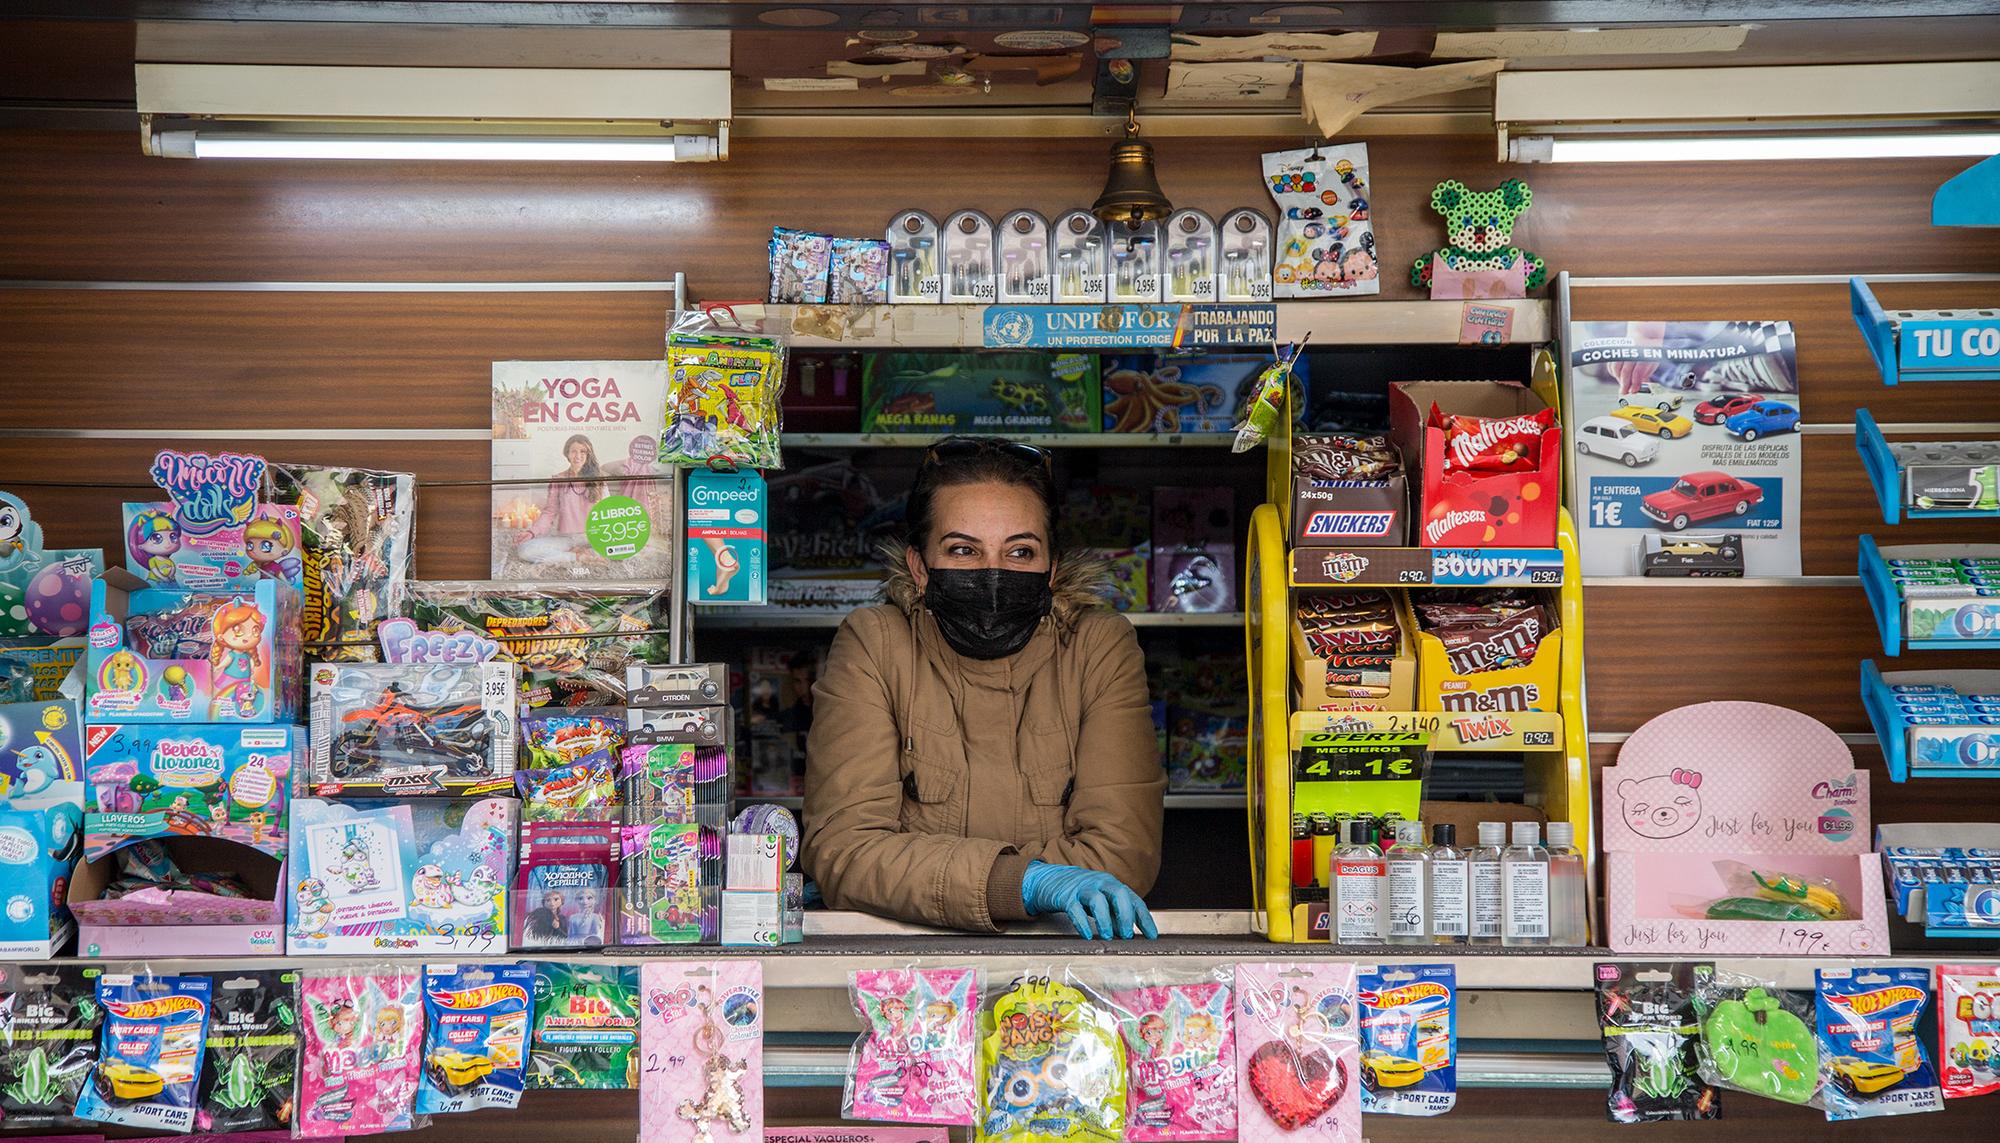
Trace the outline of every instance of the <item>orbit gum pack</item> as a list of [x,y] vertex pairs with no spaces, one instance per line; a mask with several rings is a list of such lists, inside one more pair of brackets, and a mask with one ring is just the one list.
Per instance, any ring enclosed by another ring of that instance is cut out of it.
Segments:
[[1449,965],[1365,966],[1358,967],[1357,998],[1361,1044],[1361,1099],[1363,1112],[1423,1116],[1440,1115],[1455,1106],[1456,1089],[1455,969]]
[[103,1011],[100,1057],[77,1103],[77,1117],[105,1123],[183,1133],[194,1127],[197,1111],[197,1082],[200,1077],[212,995],[211,982],[206,976],[135,976],[122,974],[99,977],[96,1000]]
[[195,1124],[202,1132],[217,1133],[288,1129],[292,1118],[300,1032],[295,997],[298,974],[288,970],[212,973],[212,1008],[199,1090],[200,1102]]
[[79,1121],[72,1113],[97,1057],[100,1009],[95,998],[94,982],[100,970],[94,967],[62,966],[44,967],[0,964],[0,1125],[11,1131],[74,1127]]
[[535,964],[534,1018],[527,1074],[527,1085],[538,1089],[628,1089],[637,1085],[638,999],[638,966]]
[[1944,965],[1938,967],[1939,1046],[1944,1098],[1961,1098],[2000,1092],[2000,965]]
[[418,1114],[447,1114],[489,1108],[517,1108],[525,1082],[525,1064],[534,970],[530,965],[430,965],[424,971],[425,1038],[421,1082],[415,1099]]
[[1829,1122],[1942,1110],[1941,1090],[1917,1030],[1930,996],[1930,970],[1906,967],[1818,969],[1816,1010],[1823,1097]]

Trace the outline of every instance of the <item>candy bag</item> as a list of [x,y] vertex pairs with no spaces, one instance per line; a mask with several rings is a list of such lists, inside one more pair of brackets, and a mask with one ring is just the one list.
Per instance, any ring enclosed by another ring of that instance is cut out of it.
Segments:
[[94,967],[0,965],[0,1127],[22,1131],[73,1127],[82,1122],[73,1113],[84,1085],[96,1063],[101,1009],[96,1000],[96,982],[101,970]]
[[1446,415],[1434,402],[1427,426],[1443,430],[1445,437],[1444,472],[1494,473],[1536,470],[1539,466],[1542,434],[1555,425],[1555,412],[1547,408],[1509,417],[1491,418],[1468,415]]
[[1126,1139],[1132,1143],[1234,1139],[1236,1131],[1236,1061],[1233,994],[1228,984],[1211,976],[1172,979],[1162,970],[1086,974],[1089,992],[1117,1021],[1127,1060]]
[[980,995],[977,969],[946,968],[907,970],[861,970],[851,974],[851,999],[868,1032],[856,1040],[847,1074],[842,1115],[848,1119],[943,1125],[973,1125],[976,1117],[976,1025]]
[[1775,985],[1701,965],[1695,971],[1695,1003],[1702,1030],[1697,1049],[1702,1078],[1719,1086],[1793,1104],[1812,1104],[1819,1085],[1819,1061],[1813,1030],[1812,1002]]
[[530,965],[431,965],[424,972],[425,1031],[422,1076],[414,1107],[419,1114],[447,1114],[489,1108],[516,1108],[524,1088],[529,1014],[535,972]]
[[1362,1111],[1423,1117],[1442,1114],[1456,1105],[1455,969],[1451,965],[1363,966],[1357,969]]
[[611,751],[600,750],[569,763],[543,770],[522,771],[515,774],[515,782],[523,801],[521,822],[572,821],[617,821],[620,815],[619,761]]
[[76,1106],[77,1117],[105,1123],[183,1133],[190,1131],[197,1116],[197,1085],[201,1072],[211,1000],[211,981],[205,976],[102,975],[97,982],[97,1003],[104,1010],[99,1058]]
[[1025,1143],[1064,1139],[1119,1143],[1125,1123],[1126,1060],[1122,1041],[1110,1015],[1096,1007],[1079,990],[1041,976],[1018,978],[1013,987],[997,996],[982,1027],[987,1029],[979,1050],[984,1079],[978,1132],[980,1140]]
[[293,1126],[294,1136],[358,1135],[409,1129],[422,1124],[411,1115],[417,1087],[422,1028],[421,972],[413,966],[355,965],[305,971],[300,976],[300,1003],[304,1032],[301,1043],[298,1106]]
[[1608,1093],[1607,1112],[1611,1122],[1629,1123],[1716,1118],[1719,1113],[1717,1092],[1701,1080],[1696,1045],[1699,1029],[1693,997],[1696,972],[1713,966],[1676,963],[1663,968],[1623,963],[1596,964],[1598,1010],[1605,1048],[1612,1072],[1612,1085]]
[[641,966],[641,1051],[639,1143],[763,1143],[762,1029],[762,965],[754,961],[690,962],[654,962]]
[[2000,1091],[2000,965],[1946,965],[1938,967],[1939,1044],[1943,1097],[1948,1099],[1976,1096]]
[[637,965],[567,965],[542,962],[535,965],[534,1019],[526,1086],[537,1089],[629,1089],[637,1086],[638,1000],[639,975]]
[[1916,1029],[1930,998],[1931,975],[1928,969],[1904,967],[1818,969],[1816,1011],[1822,1091],[1828,1121],[1942,1111],[1942,1092]]
[[1274,351],[1275,360],[1260,373],[1245,408],[1244,419],[1235,426],[1232,453],[1246,452],[1264,443],[1284,422],[1287,405],[1287,394],[1293,371],[1303,353],[1307,338],[1302,338],[1285,353]]
[[1359,1061],[1355,968],[1348,964],[1313,962],[1309,963],[1237,965],[1235,979],[1237,1013],[1238,1139],[1241,1143],[1271,1143],[1300,1138],[1322,1143],[1361,1143],[1361,1109],[1356,1075]]
[[201,1081],[197,1128],[206,1134],[289,1129],[292,1120],[300,1034],[296,999],[298,974],[288,970],[212,973],[212,1008]]

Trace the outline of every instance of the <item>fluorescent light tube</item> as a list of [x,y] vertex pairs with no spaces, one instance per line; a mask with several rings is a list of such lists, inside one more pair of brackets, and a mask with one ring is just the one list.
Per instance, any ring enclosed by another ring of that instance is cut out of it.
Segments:
[[410,136],[338,136],[193,133],[193,157],[202,158],[536,161],[669,162],[679,159],[714,158],[714,141],[705,136],[642,138],[581,137],[571,138]]
[[1509,158],[1517,162],[1662,162],[1953,157],[1983,157],[2000,154],[2000,132],[1946,134],[1835,134],[1787,136],[1734,136],[1625,138],[1524,136],[1510,140]]

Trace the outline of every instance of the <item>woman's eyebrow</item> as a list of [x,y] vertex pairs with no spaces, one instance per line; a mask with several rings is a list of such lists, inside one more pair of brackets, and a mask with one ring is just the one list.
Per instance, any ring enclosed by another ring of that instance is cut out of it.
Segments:
[[1028,532],[1030,533],[1018,533],[1008,537],[1006,542],[1010,543],[1019,540],[1033,540],[1039,542],[1042,538],[1036,533]]
[[968,534],[960,532],[946,532],[939,538],[944,539],[950,539],[955,538],[965,540],[977,544],[982,542],[978,537]]

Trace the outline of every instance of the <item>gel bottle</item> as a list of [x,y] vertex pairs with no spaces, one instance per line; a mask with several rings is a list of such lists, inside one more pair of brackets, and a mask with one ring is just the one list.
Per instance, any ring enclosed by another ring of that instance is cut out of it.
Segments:
[[1395,846],[1384,854],[1385,874],[1382,893],[1385,938],[1389,944],[1414,945],[1428,943],[1429,936],[1430,868],[1421,822],[1406,820],[1395,822]]
[[1455,826],[1447,822],[1433,826],[1432,846],[1429,852],[1430,895],[1429,908],[1431,942],[1438,944],[1464,944],[1469,936],[1469,911],[1467,857],[1465,852],[1456,848]]
[[1556,946],[1579,947],[1586,945],[1588,940],[1587,907],[1589,890],[1583,855],[1573,846],[1574,826],[1568,821],[1551,821],[1548,826],[1550,928],[1549,943]]
[[1540,823],[1529,821],[1512,823],[1512,843],[1501,856],[1503,904],[1503,944],[1509,946],[1536,946],[1549,944],[1549,854],[1539,846]]
[[1503,904],[1501,857],[1507,838],[1505,822],[1480,822],[1478,829],[1478,847],[1468,854],[1468,872],[1470,887],[1470,945],[1498,945],[1502,943],[1503,927],[1502,922]]
[[1385,873],[1384,861],[1371,837],[1372,825],[1363,819],[1346,822],[1346,843],[1334,853],[1330,872],[1333,885],[1331,906],[1334,912],[1333,939],[1336,944],[1379,944],[1385,939],[1381,903]]

